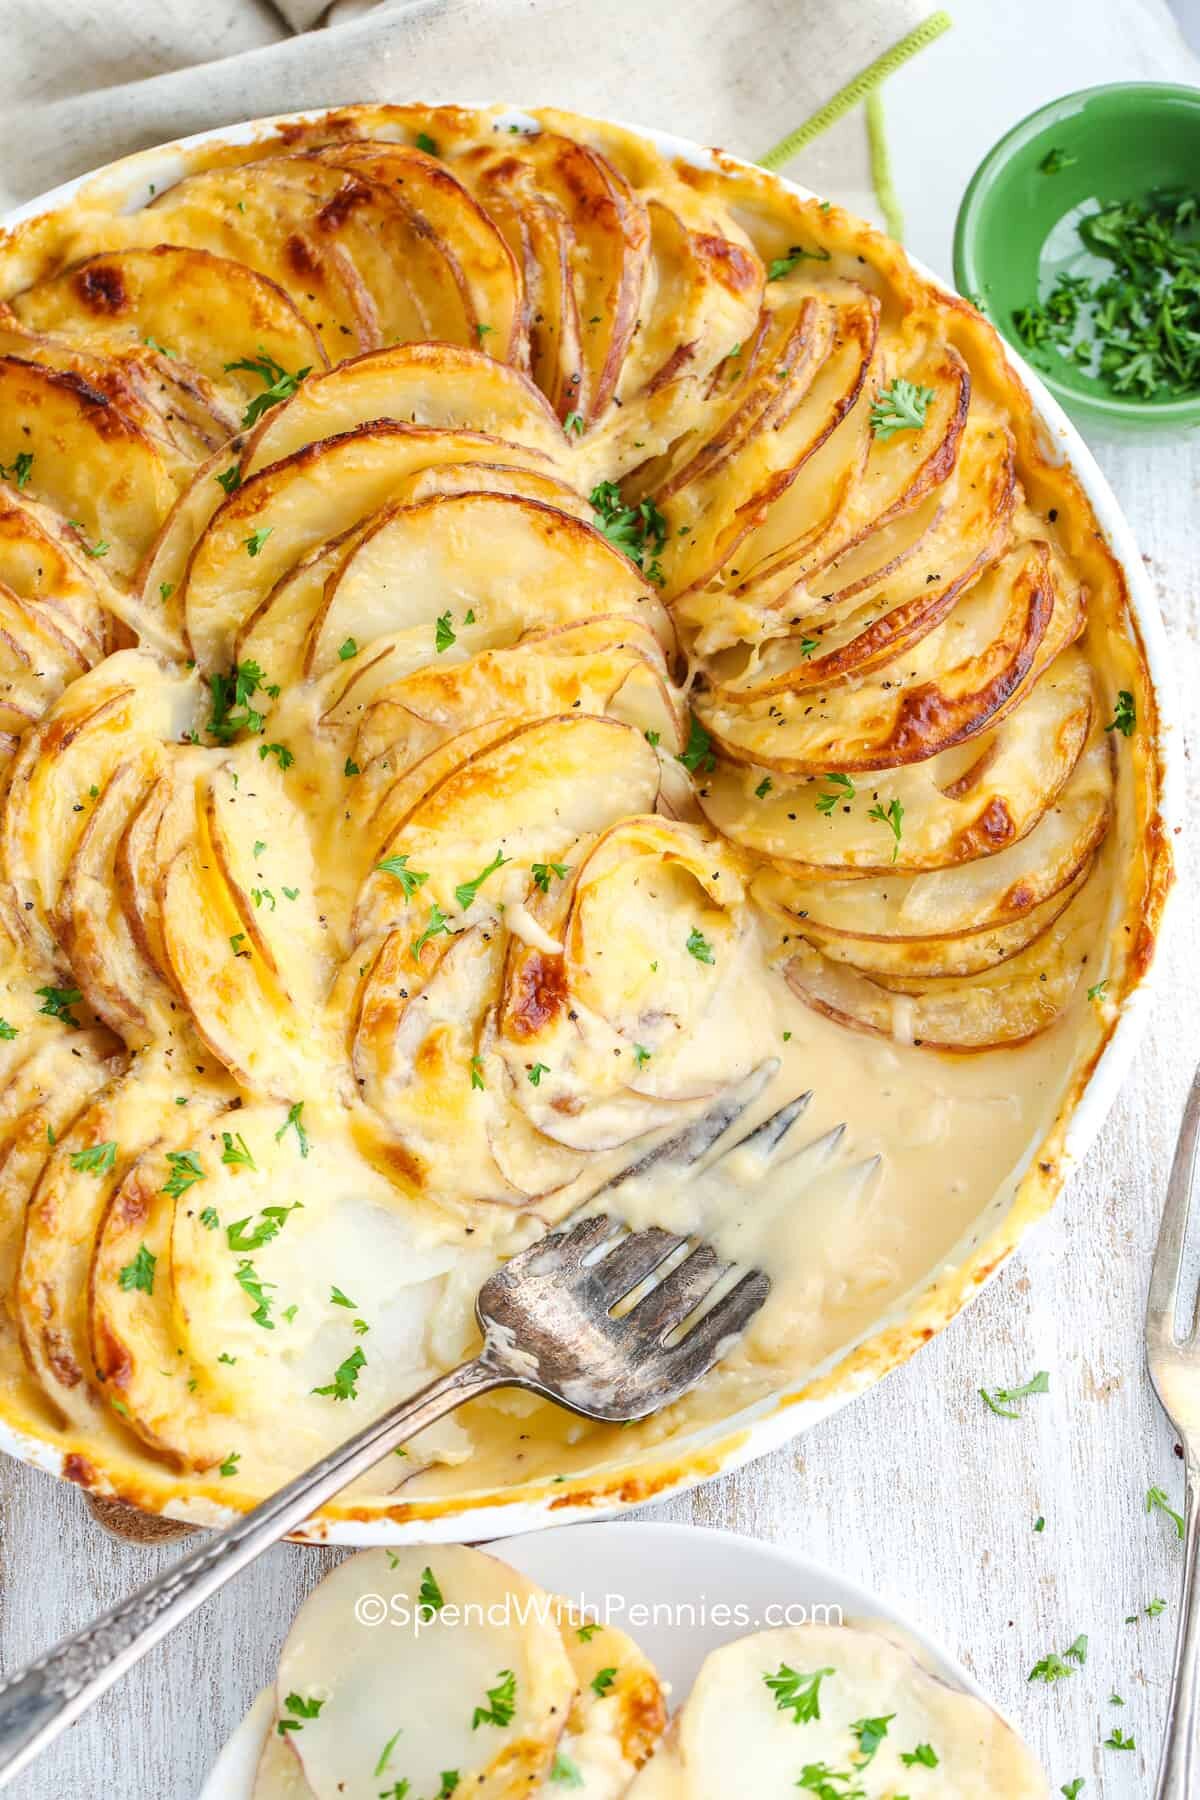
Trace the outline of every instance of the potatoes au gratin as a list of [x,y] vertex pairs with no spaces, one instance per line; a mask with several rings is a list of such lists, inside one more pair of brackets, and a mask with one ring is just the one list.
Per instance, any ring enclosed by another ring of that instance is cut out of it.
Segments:
[[361,1553],[336,1567],[304,1602],[285,1640],[274,1685],[260,1697],[238,1737],[253,1735],[260,1747],[252,1781],[231,1776],[221,1788],[222,1800],[432,1800],[471,1795],[497,1800],[577,1794],[581,1800],[726,1800],[730,1794],[809,1795],[831,1800],[1047,1800],[1049,1784],[1029,1749],[989,1706],[938,1678],[888,1626],[809,1625],[764,1630],[726,1643],[708,1654],[688,1694],[671,1696],[647,1654],[629,1633],[549,1592],[493,1557],[471,1549],[435,1547]]
[[755,1327],[701,1390],[658,1419],[619,1433],[513,1393],[478,1402],[343,1498],[342,1516],[419,1518],[509,1494],[635,1498],[719,1463],[748,1409],[861,1384],[947,1320],[1057,1189],[1063,1122],[1152,947],[1170,863],[1159,825],[1156,715],[1121,576],[1070,467],[1057,466],[991,330],[866,225],[729,158],[676,155],[622,129],[565,115],[364,106],[178,154],[173,181],[135,157],[0,242],[0,899],[7,954],[0,1003],[0,1415],[84,1486],[193,1515],[253,1501],[376,1411],[473,1350],[473,1293],[493,1266],[591,1196],[640,1145],[770,1058],[780,1063],[761,1106],[812,1090],[797,1152],[770,1184],[635,1182],[621,1192],[632,1219],[703,1231],[774,1281]]

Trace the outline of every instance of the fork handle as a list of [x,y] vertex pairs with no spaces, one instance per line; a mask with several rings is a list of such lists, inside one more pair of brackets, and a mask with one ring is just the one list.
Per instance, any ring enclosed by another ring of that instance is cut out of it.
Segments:
[[513,1378],[489,1362],[486,1353],[440,1378],[378,1418],[309,1469],[96,1620],[0,1682],[0,1788],[4,1786],[137,1661],[226,1582],[399,1443],[472,1398],[512,1382]]
[[1200,1790],[1200,1584],[1197,1580],[1197,1563],[1200,1550],[1200,1465],[1188,1458],[1186,1474],[1184,1572],[1170,1697],[1156,1793],[1157,1800],[1192,1800]]

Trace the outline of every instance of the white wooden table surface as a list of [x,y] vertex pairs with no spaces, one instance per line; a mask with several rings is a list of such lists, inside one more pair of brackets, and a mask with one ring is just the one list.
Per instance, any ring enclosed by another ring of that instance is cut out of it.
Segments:
[[[1152,1790],[1173,1633],[1180,1552],[1169,1520],[1143,1511],[1146,1488],[1159,1484],[1180,1499],[1180,1464],[1143,1372],[1141,1316],[1157,1217],[1184,1094],[1200,1052],[1200,895],[1186,882],[1157,1009],[1133,1073],[1097,1145],[1058,1207],[962,1321],[874,1391],[797,1443],[656,1513],[791,1543],[875,1588],[928,1624],[1017,1719],[1044,1759],[1054,1786],[1084,1775],[1086,1799],[1131,1800]],[[956,30],[891,82],[886,106],[910,249],[945,272],[956,201],[979,156],[1009,124],[1054,94],[1102,81],[1136,77],[1200,83],[1200,71],[1158,0],[956,0]],[[328,1560],[322,1553],[280,1546],[129,1678],[10,1791],[29,1800],[114,1794],[122,1800],[192,1800],[218,1746],[271,1670],[284,1627]],[[0,1467],[0,1663],[9,1668],[121,1596],[174,1554],[116,1544],[96,1530],[75,1491],[7,1460]],[[1142,546],[1167,621],[1185,702],[1200,692],[1200,433],[1189,445],[1096,447]],[[1040,1367],[1051,1372],[1050,1395],[1027,1402],[1019,1423],[991,1416],[976,1395],[979,1385],[1021,1382]],[[1062,1651],[1082,1632],[1090,1638],[1087,1667],[1051,1687],[1026,1682],[1029,1669],[1048,1650]],[[796,172],[838,197],[845,142],[832,134]],[[1114,1723],[1137,1740],[1133,1754],[1101,1748]],[[1156,1596],[1170,1603],[1158,1618],[1143,1612]],[[496,89],[520,91],[515,70]]]

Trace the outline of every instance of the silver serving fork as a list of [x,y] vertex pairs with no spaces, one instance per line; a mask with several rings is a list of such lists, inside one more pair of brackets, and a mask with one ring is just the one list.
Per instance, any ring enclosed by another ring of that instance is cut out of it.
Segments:
[[1181,1293],[1193,1198],[1200,1183],[1200,1073],[1198,1069],[1189,1094],[1172,1169],[1150,1283],[1146,1320],[1147,1365],[1155,1391],[1184,1448],[1186,1477],[1184,1571],[1171,1690],[1156,1792],[1158,1800],[1192,1800],[1200,1791],[1200,1590],[1197,1583],[1197,1561],[1200,1544],[1200,1309],[1194,1284]]
[[[475,1305],[484,1343],[479,1355],[389,1410],[299,1477],[88,1626],[0,1682],[0,1788],[6,1784],[154,1645],[236,1574],[399,1444],[468,1400],[504,1386],[524,1387],[591,1419],[622,1423],[646,1417],[679,1398],[714,1366],[761,1308],[771,1285],[766,1275],[754,1270],[723,1286],[734,1273],[708,1244],[656,1229],[628,1233],[607,1213],[591,1213],[554,1231],[514,1257],[482,1286]],[[677,1165],[682,1178],[708,1154],[763,1090],[779,1064],[770,1061],[676,1134],[645,1151],[602,1190],[608,1195],[655,1164]],[[727,1150],[769,1165],[785,1134],[807,1105],[807,1093],[784,1107]],[[662,1280],[642,1293],[650,1278],[665,1268]]]

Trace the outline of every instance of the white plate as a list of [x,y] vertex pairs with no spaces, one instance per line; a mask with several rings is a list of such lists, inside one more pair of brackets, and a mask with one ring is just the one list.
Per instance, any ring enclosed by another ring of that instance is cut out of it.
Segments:
[[[1142,644],[1157,709],[1162,777],[1159,808],[1163,842],[1174,847],[1183,821],[1182,745],[1169,648],[1154,592],[1130,529],[1105,478],[1075,427],[1032,369],[1002,340],[1002,350],[1030,393],[1048,459],[1070,462],[1093,508],[1103,535],[1126,576],[1132,618]],[[699,1484],[773,1450],[839,1409],[867,1384],[861,1373],[815,1399],[796,1401],[785,1388],[693,1433],[672,1458],[681,1471],[654,1481],[656,1500]],[[0,230],[71,203],[86,183],[91,197],[122,209],[139,207],[185,173],[207,145],[264,141],[291,122],[320,120],[323,108],[209,130],[141,153],[65,184],[0,218]],[[586,1496],[568,1506],[549,1496],[487,1502],[439,1517],[400,1522],[385,1519],[319,1521],[311,1541],[348,1545],[433,1541],[478,1542],[494,1528],[500,1511],[506,1524],[521,1532],[614,1514],[642,1499],[588,1499],[583,1477],[577,1484]],[[1171,906],[1164,908],[1153,961],[1122,1004],[1121,1014],[1070,1117],[1058,1164],[1063,1182],[1089,1149],[1116,1097],[1144,1031],[1153,994],[1153,980],[1164,965],[1160,950]],[[0,1420],[0,1449],[61,1477],[63,1451]],[[913,1305],[903,1298],[807,1377],[805,1383],[825,1377],[863,1341],[905,1326]],[[667,155],[712,168],[714,153],[690,141],[650,127],[625,123],[621,128],[639,132]],[[230,1521],[237,1515],[211,1503],[180,1500],[166,1507],[167,1515],[210,1525]],[[946,293],[954,291],[915,258],[909,259],[918,273]],[[1006,1258],[995,1256],[990,1275],[974,1284],[962,1307],[977,1295]],[[513,123],[531,123],[529,113],[508,106],[502,118]],[[811,191],[775,176],[784,190],[812,199]],[[956,1246],[946,1261],[961,1261]]]
[[[705,1657],[720,1645],[757,1630],[785,1624],[881,1622],[903,1635],[921,1661],[950,1684],[988,1701],[973,1678],[927,1632],[871,1591],[791,1550],[720,1530],[641,1521],[560,1527],[499,1541],[486,1547],[514,1567],[611,1624],[626,1629],[647,1652],[671,1691],[671,1710],[684,1700]],[[273,1717],[273,1696],[268,1688],[260,1694],[220,1754],[198,1800],[249,1800],[259,1754]]]

